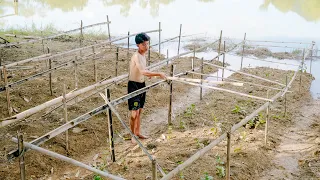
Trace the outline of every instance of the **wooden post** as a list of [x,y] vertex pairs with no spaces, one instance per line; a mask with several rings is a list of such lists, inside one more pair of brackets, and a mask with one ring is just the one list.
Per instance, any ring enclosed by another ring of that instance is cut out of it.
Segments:
[[[114,142],[113,125],[112,116],[112,112],[110,108],[108,110],[108,122],[109,134],[109,138],[110,152],[112,161],[114,162],[116,161],[115,159]],[[109,102],[111,101],[110,98],[110,90],[108,89],[106,89],[106,96]]]
[[[3,69],[1,70],[0,71],[0,81],[2,81],[2,75],[3,77],[2,73]],[[2,65],[2,58],[0,58],[0,68]]]
[[[128,37],[127,41],[127,56],[129,59],[129,51],[130,41],[130,37]],[[130,35],[130,31],[128,31],[128,36]]]
[[[108,25],[107,23],[108,30],[108,34],[109,40],[110,42],[111,41],[111,39],[110,30],[109,21],[110,23],[109,18],[107,14],[107,19]],[[111,42],[110,43],[111,46]]]
[[[223,60],[223,67],[225,67],[225,54],[226,50],[225,47],[226,49],[225,42],[224,40],[224,47]],[[226,70],[222,69],[222,82],[224,79],[224,71]]]
[[[64,82],[63,89],[63,101],[64,115],[64,119],[67,124],[68,122],[67,106],[66,91],[66,85]],[[66,150],[68,154],[69,152],[69,141],[68,134],[69,130],[64,131],[66,132]]]
[[[81,20],[80,34],[79,42],[80,44],[80,49],[82,46],[83,32],[83,21]],[[80,58],[82,55],[82,51],[80,51]]]
[[161,22],[159,22],[159,57],[161,57]]
[[226,172],[226,180],[230,180],[230,173],[231,175],[230,170],[230,164],[231,152],[230,154],[231,148],[231,133],[229,130],[227,133],[227,157]]
[[[285,98],[285,106],[284,117],[288,116],[287,115],[287,93],[284,94]],[[288,77],[286,74],[286,88],[288,84]]]
[[[266,147],[267,145],[267,137],[268,133],[269,119],[269,110],[270,106],[269,104],[266,110],[266,118],[265,133],[265,140],[264,138],[265,142]],[[267,98],[269,98],[269,88],[267,91]]]
[[[44,53],[45,53],[44,42],[43,38],[41,41],[43,52]],[[41,31],[41,35],[42,39],[44,36],[43,35],[43,31]]]
[[242,70],[243,64],[244,53],[246,38],[246,33],[245,33],[243,42],[243,46],[241,59],[241,63],[240,70]]
[[219,42],[218,51],[218,61],[219,59],[221,49],[222,37],[222,31],[221,29]]
[[[52,74],[50,71],[49,75],[49,81],[50,95],[53,96],[52,81]],[[53,60],[49,59],[49,68],[51,71],[52,65],[52,61]],[[50,51],[49,47],[47,47],[47,48],[47,52],[49,55]]]
[[[202,56],[201,63],[201,74],[204,74],[204,65],[203,60],[204,62],[204,58]],[[200,100],[202,100],[203,93],[203,89],[201,86],[200,88]],[[201,82],[200,84],[202,85],[203,84],[202,79],[203,81],[203,75],[200,76]]]
[[[169,49],[167,49],[167,59],[169,59]],[[167,61],[167,66],[169,63],[169,61]]]
[[178,58],[180,54],[180,48],[181,38],[182,24],[180,24],[179,38],[178,47]]
[[311,51],[311,55],[310,58],[311,56],[310,63],[310,75],[312,72],[312,68],[313,54],[315,42],[313,40],[312,42],[312,49],[309,51]]
[[96,57],[95,48],[93,45],[92,49],[93,53],[93,57],[94,69],[94,81],[97,82],[98,81],[97,78],[97,66]]
[[157,174],[156,161],[155,159],[152,159],[152,180],[157,180]]
[[23,134],[19,132],[18,133],[18,143],[19,159],[20,175],[21,180],[25,180],[26,179],[25,176],[25,168],[24,155],[24,151],[25,149],[23,143]]
[[191,70],[194,71],[194,63],[196,54],[195,45],[193,47],[193,57],[191,63]]
[[3,72],[5,85],[6,93],[7,102],[8,114],[11,118],[12,115],[12,110],[11,106],[10,93],[8,84],[7,71],[5,66],[3,66]]
[[[170,87],[169,102],[168,117],[168,124],[169,126],[172,125],[172,108],[173,92],[173,82],[171,79],[170,83]],[[172,63],[171,66],[170,76],[173,77],[174,73],[174,66]]]
[[149,41],[148,52],[148,66],[150,66],[151,62],[151,50],[150,52],[151,45],[151,41]]
[[303,50],[302,65],[300,74],[299,85],[299,94],[301,91],[302,79],[302,75],[304,67],[304,62],[305,56],[304,58],[305,54],[305,49]]
[[78,89],[78,78],[77,73],[78,75],[77,61],[77,56],[75,56],[74,69],[74,73],[75,85],[75,89]]
[[117,47],[116,52],[116,60],[115,73],[116,78],[118,75],[118,67],[119,53],[119,47]]

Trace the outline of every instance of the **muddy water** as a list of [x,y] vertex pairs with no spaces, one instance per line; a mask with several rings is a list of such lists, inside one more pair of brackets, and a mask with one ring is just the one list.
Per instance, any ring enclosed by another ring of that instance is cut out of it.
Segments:
[[[183,35],[193,35],[183,39],[183,44],[188,43],[187,41],[196,39],[200,37],[208,42],[218,38],[220,30],[223,30],[224,37],[232,38],[236,41],[240,41],[247,32],[247,39],[256,40],[262,39],[266,40],[279,41],[303,42],[310,43],[315,40],[319,47],[320,41],[320,0],[314,0],[206,0],[92,0],[20,0],[17,4],[10,0],[2,0],[0,3],[0,29],[21,28],[30,28],[35,27],[39,29],[43,29],[51,25],[60,30],[66,30],[80,27],[80,20],[83,20],[84,25],[105,21],[107,13],[112,21],[111,28],[111,35],[117,36],[121,35],[125,35],[129,32],[136,32],[158,28],[158,22],[162,22],[163,31],[161,37],[164,39],[177,36],[179,33],[179,24],[183,24],[182,31]],[[315,98],[320,98],[320,75],[318,70],[320,67],[320,59],[313,61],[312,72],[316,78],[312,85],[311,90]],[[244,61],[244,67],[267,66],[288,69],[297,69],[293,66],[279,65],[257,61],[253,61],[248,59]],[[167,54],[167,48],[169,51],[169,56],[177,55],[177,42],[169,44],[163,45],[160,53]],[[271,48],[272,51],[291,51],[297,48],[306,48],[306,44],[275,44],[277,45],[286,46],[291,48]],[[240,63],[240,57],[231,56],[227,58],[233,68],[239,69]],[[95,31],[106,32],[107,28],[106,25],[92,29]],[[158,33],[150,34],[153,42],[158,42]],[[198,57],[205,57],[212,58],[211,53],[205,54],[198,54]],[[271,44],[257,43],[261,45],[269,45]],[[290,61],[291,64],[298,63]],[[133,39],[129,40],[133,43]]]

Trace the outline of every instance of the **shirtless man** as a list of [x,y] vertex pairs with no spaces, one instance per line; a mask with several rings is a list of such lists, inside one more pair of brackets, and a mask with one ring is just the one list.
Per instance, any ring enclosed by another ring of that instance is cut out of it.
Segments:
[[[166,78],[165,74],[160,72],[152,72],[146,69],[146,61],[145,54],[148,50],[150,37],[146,33],[141,33],[135,36],[135,41],[138,47],[138,51],[134,53],[131,59],[129,69],[128,94],[144,87],[145,87],[145,76],[150,78],[154,76],[158,76],[163,79]],[[140,125],[141,121],[140,117],[142,112],[146,98],[146,93],[144,93],[129,99],[128,104],[129,110],[131,111],[130,124],[131,130],[138,138],[145,139],[148,137],[142,135],[140,131]],[[134,138],[130,140],[135,144]]]

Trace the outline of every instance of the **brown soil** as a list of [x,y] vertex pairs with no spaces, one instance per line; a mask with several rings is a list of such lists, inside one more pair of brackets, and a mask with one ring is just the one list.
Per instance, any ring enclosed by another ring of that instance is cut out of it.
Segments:
[[[263,58],[272,57],[280,60],[285,59],[297,59],[302,56],[301,52],[296,51],[290,52],[273,52],[267,48],[255,47],[257,48],[251,47],[246,46],[245,50],[244,51],[244,55],[252,55],[259,58]],[[238,50],[237,53],[238,55],[242,55],[242,49],[240,50]]]
[[[145,109],[142,118],[143,131],[152,138],[142,141],[167,173],[201,148],[215,139],[233,124],[238,122],[265,102],[237,96],[218,91],[205,90],[203,100],[199,102],[199,89],[176,82],[174,86],[174,119],[172,128],[167,128],[168,86],[164,84],[149,91]],[[288,115],[283,118],[284,104],[284,99],[279,99],[271,105],[268,147],[263,145],[264,132],[264,123],[252,129],[241,128],[232,135],[232,141],[231,170],[233,179],[257,179],[263,171],[272,166],[271,160],[275,153],[273,149],[280,145],[284,130],[294,125],[293,118],[304,103],[310,99],[309,89],[312,79],[309,74],[302,74],[303,79],[301,91],[299,94],[299,78],[295,80],[291,88],[292,92],[287,95],[288,103]],[[111,163],[107,140],[108,134],[105,114],[100,114],[77,126],[83,130],[80,134],[70,130],[69,137],[71,149],[68,156],[75,159],[109,171],[110,173],[130,179],[148,179],[151,175],[151,162],[143,153],[128,141],[124,140],[118,136],[129,136],[114,116],[115,146],[117,163]],[[18,161],[8,162],[4,158],[8,151],[16,148],[15,144],[9,141],[10,137],[16,135],[17,130],[21,130],[26,141],[30,141],[63,124],[63,109],[58,109],[44,118],[40,118],[45,112],[39,113],[23,121],[1,129],[0,134],[0,141],[1,153],[0,176],[4,179],[19,179]],[[33,151],[28,151],[25,155],[27,179],[77,179],[81,178],[90,179],[95,175],[82,169],[49,157]],[[51,99],[48,88],[48,75],[12,88],[12,103],[17,110],[22,111]],[[217,179],[217,156],[226,163],[226,142],[223,142],[182,172],[174,179],[201,179],[206,172]],[[98,78],[115,77],[115,49],[106,47],[104,53],[100,54],[103,59],[98,61]],[[68,106],[68,118],[73,119],[105,103],[100,96],[95,95],[90,98],[75,105]],[[63,81],[68,85],[68,92],[74,89],[73,67],[53,72],[54,96],[61,96]],[[267,68],[244,69],[249,73],[284,83],[286,74],[292,76],[293,72]],[[79,66],[79,88],[84,87],[94,83],[93,78],[93,62],[89,60],[84,64]],[[64,133],[44,143],[41,147],[66,155]],[[222,87],[266,98],[267,89],[252,86],[236,87],[226,85]],[[183,72],[190,69],[191,65],[190,58],[182,58],[174,61],[176,68],[175,73]],[[126,82],[110,86],[112,99],[122,96],[126,94]],[[126,50],[120,52],[119,75],[127,73],[128,58]],[[45,63],[30,64],[38,67],[34,70],[14,73],[12,81],[45,68]],[[232,78],[271,86],[272,84],[233,73]],[[5,93],[0,93],[0,100],[1,118],[6,117],[6,104]],[[124,103],[116,107],[122,118],[126,120],[128,116],[127,104]],[[158,53],[152,53],[153,62],[158,62]],[[205,73],[210,73],[217,70],[206,66]],[[165,67],[160,70],[168,74],[169,68]],[[270,91],[269,97],[275,95],[277,91]],[[63,59],[64,62],[75,57],[71,56]],[[41,52],[41,45],[33,48]],[[26,47],[19,49],[8,49],[6,50],[20,51]],[[236,105],[240,107],[240,111],[233,110]],[[17,58],[7,58],[6,62],[12,61]],[[157,79],[150,79],[148,84],[157,81]],[[261,113],[260,118],[265,118],[265,113]],[[61,63],[62,59],[58,59],[56,63]],[[201,65],[197,59],[196,66]],[[33,49],[27,49],[28,54]],[[18,59],[25,59],[25,55]],[[24,96],[29,102],[24,101]],[[133,51],[130,51],[130,57]]]

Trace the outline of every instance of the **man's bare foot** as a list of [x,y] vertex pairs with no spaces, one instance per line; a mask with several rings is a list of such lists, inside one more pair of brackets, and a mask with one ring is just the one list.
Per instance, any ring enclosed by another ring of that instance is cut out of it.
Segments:
[[140,135],[136,135],[141,139],[147,139],[150,138],[141,134],[138,134]]
[[132,145],[133,144],[137,144],[136,140],[132,137],[131,140]]

